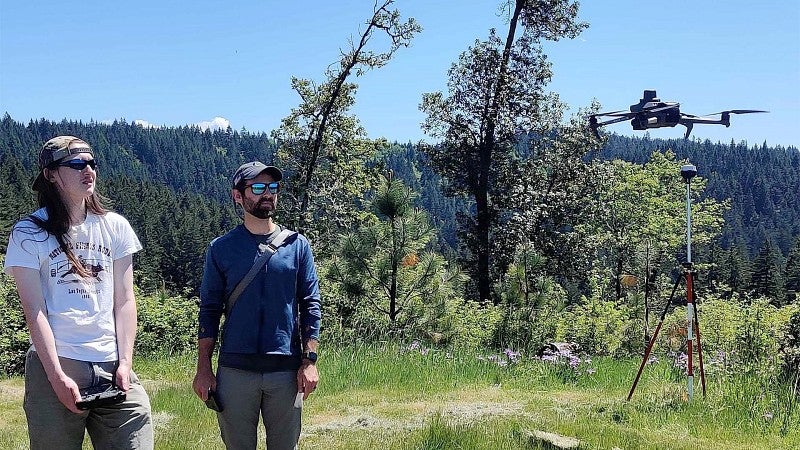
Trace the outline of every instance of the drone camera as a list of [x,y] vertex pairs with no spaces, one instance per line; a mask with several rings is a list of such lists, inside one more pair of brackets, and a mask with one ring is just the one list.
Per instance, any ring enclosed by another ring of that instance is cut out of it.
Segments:
[[690,164],[686,164],[681,167],[681,175],[684,181],[688,183],[691,179],[697,175],[697,170],[696,166]]

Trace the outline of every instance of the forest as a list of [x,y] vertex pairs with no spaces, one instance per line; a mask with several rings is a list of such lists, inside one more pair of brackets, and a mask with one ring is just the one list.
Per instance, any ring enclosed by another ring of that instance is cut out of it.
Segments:
[[[749,146],[744,142],[727,144],[685,140],[665,140],[611,135],[603,147],[576,156],[572,162],[592,174],[555,170],[547,184],[560,184],[550,199],[537,193],[538,208],[548,210],[549,216],[526,234],[514,229],[516,215],[531,214],[531,201],[505,200],[506,236],[497,239],[490,298],[476,297],[475,275],[469,268],[474,255],[463,221],[476,211],[468,197],[447,195],[446,186],[421,145],[383,142],[356,167],[365,183],[348,189],[349,200],[339,212],[326,207],[315,210],[303,231],[312,237],[322,275],[326,308],[325,331],[339,340],[358,335],[365,340],[380,338],[387,330],[400,340],[422,336],[443,341],[466,339],[462,344],[502,347],[526,345],[532,349],[557,338],[576,340],[578,330],[558,330],[556,317],[581,309],[592,297],[628,314],[623,320],[632,332],[644,335],[643,311],[661,308],[678,267],[685,258],[686,186],[680,176],[680,165],[691,160],[700,173],[692,185],[694,254],[701,295],[743,305],[762,298],[775,307],[797,304],[800,274],[800,153],[796,148]],[[23,125],[7,115],[0,122],[0,170],[4,179],[0,217],[3,255],[10,227],[36,207],[31,187],[38,148],[49,135],[75,134],[93,143],[101,174],[99,189],[132,224],[145,248],[135,258],[135,284],[144,294],[191,299],[198,293],[207,243],[241,221],[229,196],[230,175],[241,162],[256,160],[279,164],[278,143],[267,134],[228,130],[210,132],[191,127],[152,129],[120,121],[110,125],[91,123],[34,121]],[[298,226],[293,186],[287,185],[277,222]],[[476,324],[452,322],[487,315],[497,321],[496,328],[472,337],[466,329]],[[635,353],[643,344],[637,340],[619,353]],[[5,278],[8,303],[14,296],[12,283]],[[392,298],[387,289],[393,278],[399,289]],[[523,155],[539,164],[548,162],[537,155]],[[613,350],[592,342],[603,353]]]

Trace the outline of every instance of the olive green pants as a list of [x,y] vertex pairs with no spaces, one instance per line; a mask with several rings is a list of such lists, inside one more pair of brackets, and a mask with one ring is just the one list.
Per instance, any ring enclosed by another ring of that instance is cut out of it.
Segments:
[[296,450],[301,430],[301,408],[295,408],[294,403],[297,392],[296,371],[286,371],[267,373],[259,373],[225,367],[219,367],[217,375],[217,394],[224,411],[217,414],[222,438],[228,450],[249,450],[257,448],[257,430],[259,419],[263,421],[266,433],[266,450]]
[[[97,449],[153,449],[154,441],[149,399],[137,376],[131,371],[131,384],[124,401],[117,404],[89,409],[77,414],[70,411],[59,401],[48,379],[37,353],[31,349],[26,356],[24,408],[28,424],[30,446],[32,450],[81,449],[86,430],[88,431],[93,447]],[[117,362],[98,363],[59,358],[63,370],[81,388],[111,381]]]

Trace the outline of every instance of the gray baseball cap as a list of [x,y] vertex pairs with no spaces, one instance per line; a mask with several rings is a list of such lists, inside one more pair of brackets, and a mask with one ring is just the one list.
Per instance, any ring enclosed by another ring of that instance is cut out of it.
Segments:
[[33,189],[38,191],[43,187],[44,179],[43,170],[53,163],[61,160],[69,156],[87,152],[93,156],[93,152],[89,144],[81,139],[74,136],[62,135],[53,138],[47,141],[40,150],[38,161],[40,172],[33,184]]
[[274,166],[268,166],[258,161],[254,161],[241,165],[236,171],[232,180],[232,184],[234,188],[239,186],[242,181],[253,179],[262,173],[267,172],[272,177],[274,181],[282,181],[282,174],[281,170]]

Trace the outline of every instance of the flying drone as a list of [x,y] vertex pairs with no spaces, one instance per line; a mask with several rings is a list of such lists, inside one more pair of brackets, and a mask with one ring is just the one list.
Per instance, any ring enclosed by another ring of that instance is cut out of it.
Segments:
[[[674,102],[664,102],[657,98],[656,90],[645,90],[642,99],[636,104],[630,106],[630,112],[624,110],[594,114],[590,116],[589,121],[590,126],[595,135],[599,138],[598,127],[629,120],[634,130],[643,130],[652,128],[673,127],[679,124],[687,128],[684,138],[688,138],[695,124],[719,124],[730,127],[730,114],[764,113],[769,111],[742,109],[728,110],[701,116],[688,114],[680,112],[680,103]],[[598,120],[599,117],[611,117],[603,121]],[[721,116],[716,118],[710,116]]]

